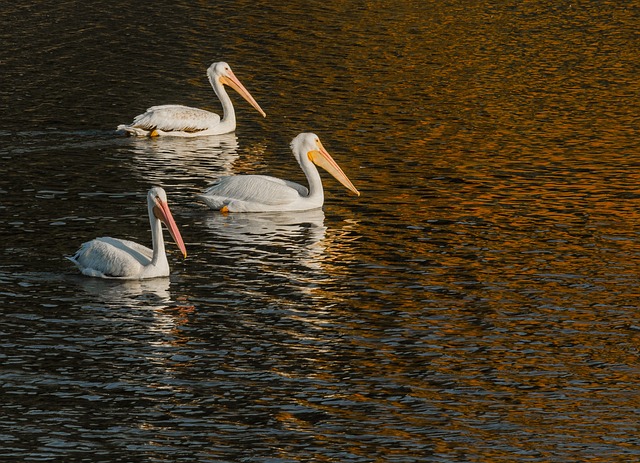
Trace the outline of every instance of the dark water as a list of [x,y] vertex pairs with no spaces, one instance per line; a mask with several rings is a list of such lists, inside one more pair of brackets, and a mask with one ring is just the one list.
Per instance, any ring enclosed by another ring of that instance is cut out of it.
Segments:
[[[0,8],[0,119],[0,461],[181,462],[625,462],[640,459],[639,300],[640,224],[640,64],[640,8],[635,1],[552,2],[380,1],[269,2],[240,0],[211,2],[110,2],[79,9],[77,2],[12,2]],[[287,146],[293,135],[314,130],[363,194],[357,199],[325,174],[325,210],[298,214],[221,215],[207,210],[196,196],[220,173],[266,173],[304,182]],[[63,258],[88,239],[106,235],[150,242],[144,192],[152,185],[163,185],[190,252],[186,261],[169,245],[171,278],[124,283],[84,278]],[[221,111],[204,75],[207,65],[225,59],[269,116],[264,119],[233,93],[239,124],[234,136],[190,140],[138,140],[116,137],[114,128],[153,104],[180,103]]]

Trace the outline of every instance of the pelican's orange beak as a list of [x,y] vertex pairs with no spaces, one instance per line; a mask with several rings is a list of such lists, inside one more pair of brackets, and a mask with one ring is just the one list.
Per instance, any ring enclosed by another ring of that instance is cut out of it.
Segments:
[[248,91],[237,78],[233,72],[229,69],[226,75],[220,77],[220,83],[228,85],[236,91],[264,117],[266,117],[266,113],[262,109]]
[[167,203],[156,197],[156,204],[153,210],[156,217],[164,223],[168,229],[174,241],[183,254],[185,259],[187,256],[187,251],[178,228],[172,216],[171,212]]
[[346,175],[327,151],[319,140],[315,141],[319,149],[307,152],[309,159],[315,164],[323,168],[347,188],[360,197],[360,192],[355,187]]

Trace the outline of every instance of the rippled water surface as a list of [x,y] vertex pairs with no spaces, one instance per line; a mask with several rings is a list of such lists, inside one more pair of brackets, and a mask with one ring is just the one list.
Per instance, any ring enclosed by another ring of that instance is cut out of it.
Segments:
[[[636,2],[310,1],[110,2],[79,10],[76,2],[11,2],[0,9],[1,120],[0,141],[0,461],[180,462],[626,462],[640,459],[639,276],[640,266],[640,122],[639,7]],[[208,210],[196,196],[219,174],[264,173],[304,182],[287,144],[302,131],[315,131],[363,195],[355,197],[324,173],[326,200],[323,210],[285,214],[222,214]],[[190,254],[186,259],[169,243],[170,277],[139,283],[84,278],[65,258],[83,242],[103,234],[150,243],[144,194],[151,185],[163,185]],[[234,135],[196,139],[132,139],[115,135],[114,128],[153,104],[181,103],[221,112],[204,74],[209,63],[225,59],[268,115],[265,120],[231,90],[239,122]]]

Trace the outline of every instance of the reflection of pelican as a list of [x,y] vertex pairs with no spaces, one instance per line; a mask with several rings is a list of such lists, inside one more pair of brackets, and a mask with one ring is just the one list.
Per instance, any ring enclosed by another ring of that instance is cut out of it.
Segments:
[[[135,169],[145,181],[152,184],[165,182],[167,178],[171,178],[174,186],[179,186],[179,193],[183,194],[186,190],[199,189],[196,185],[206,181],[211,178],[211,173],[216,172],[226,176],[232,171],[233,165],[239,156],[238,152],[239,146],[237,136],[233,133],[220,135],[185,139],[184,138],[166,137],[158,138],[152,141],[136,138],[130,139],[127,143],[126,157]],[[189,192],[190,197],[194,192]]]
[[223,117],[205,110],[179,105],[164,105],[149,107],[146,112],[135,117],[133,122],[129,125],[119,125],[117,129],[129,135],[144,136],[171,136],[188,137],[225,134],[236,130],[236,121],[234,109],[228,94],[224,88],[224,84],[228,85],[235,90],[260,113],[265,117],[266,115],[251,95],[236,77],[227,63],[219,62],[211,65],[206,72],[214,91],[222,103],[223,109]]
[[83,274],[89,276],[107,278],[140,279],[169,276],[169,267],[165,251],[161,222],[165,224],[173,238],[186,258],[186,251],[182,238],[169,209],[165,191],[159,187],[154,187],[147,193],[148,211],[152,235],[153,250],[131,241],[107,237],[98,238],[83,244],[73,257],[67,257],[79,267]]
[[323,239],[326,231],[324,224],[325,215],[321,207],[306,211],[300,211],[256,214],[230,215],[206,215],[205,224],[211,229],[217,231],[227,239],[237,242],[248,242],[260,244],[274,244],[274,242],[291,241],[304,235],[308,235],[305,239],[307,245],[315,243]]
[[77,277],[78,284],[90,296],[115,307],[125,307],[140,306],[158,308],[163,308],[171,302],[170,287],[170,279],[166,278],[159,278],[143,280],[134,280],[118,281],[103,279],[92,279]]
[[[74,277],[69,280],[75,281],[91,302],[88,306],[89,310],[96,310],[96,316],[91,318],[92,324],[101,323],[108,323],[112,328],[110,320],[117,320],[117,331],[126,338],[132,334],[142,341],[141,333],[150,333],[148,337],[144,337],[144,343],[149,344],[155,354],[152,361],[157,365],[165,357],[169,360],[174,347],[179,346],[184,338],[184,332],[175,329],[187,321],[185,317],[194,309],[194,305],[186,305],[172,297],[170,290],[171,282],[169,278],[160,278],[141,280],[121,280]],[[140,352],[139,358],[149,358],[145,353]],[[132,346],[125,346],[128,351]],[[105,312],[103,308],[110,309]]]
[[204,223],[215,236],[216,246],[224,247],[226,256],[234,259],[237,268],[248,267],[254,269],[258,266],[265,272],[287,273],[289,278],[296,274],[302,280],[320,278],[321,264],[324,260],[326,228],[324,223],[325,215],[321,208],[305,211],[251,214],[205,214]]
[[212,186],[207,189],[201,197],[211,208],[229,212],[301,211],[322,207],[324,200],[324,196],[321,178],[315,165],[322,167],[331,174],[346,187],[356,194],[360,194],[348,178],[326,150],[316,135],[312,133],[301,133],[292,140],[291,147],[294,155],[306,176],[309,183],[309,189],[303,186],[293,182],[263,175],[246,175],[222,177],[218,178]]

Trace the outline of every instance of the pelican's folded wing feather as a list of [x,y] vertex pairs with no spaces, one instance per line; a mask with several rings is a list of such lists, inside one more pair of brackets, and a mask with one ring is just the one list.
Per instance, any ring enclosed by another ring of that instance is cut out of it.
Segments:
[[206,130],[220,123],[220,116],[214,113],[204,110],[181,105],[161,105],[148,108],[146,112],[135,117],[132,125],[133,127],[150,131],[156,129],[168,132],[174,131],[191,132],[197,132]]
[[256,175],[242,175],[236,176],[219,177],[204,193],[202,197],[210,199],[209,205],[220,203],[220,207],[230,201],[253,202],[268,205],[282,205],[290,203],[308,194],[308,189],[296,183],[268,176]]
[[146,247],[131,241],[106,237],[102,237],[82,244],[79,250],[69,259],[76,264],[85,275],[112,278],[126,278],[140,273],[142,267],[150,263],[153,251]]

